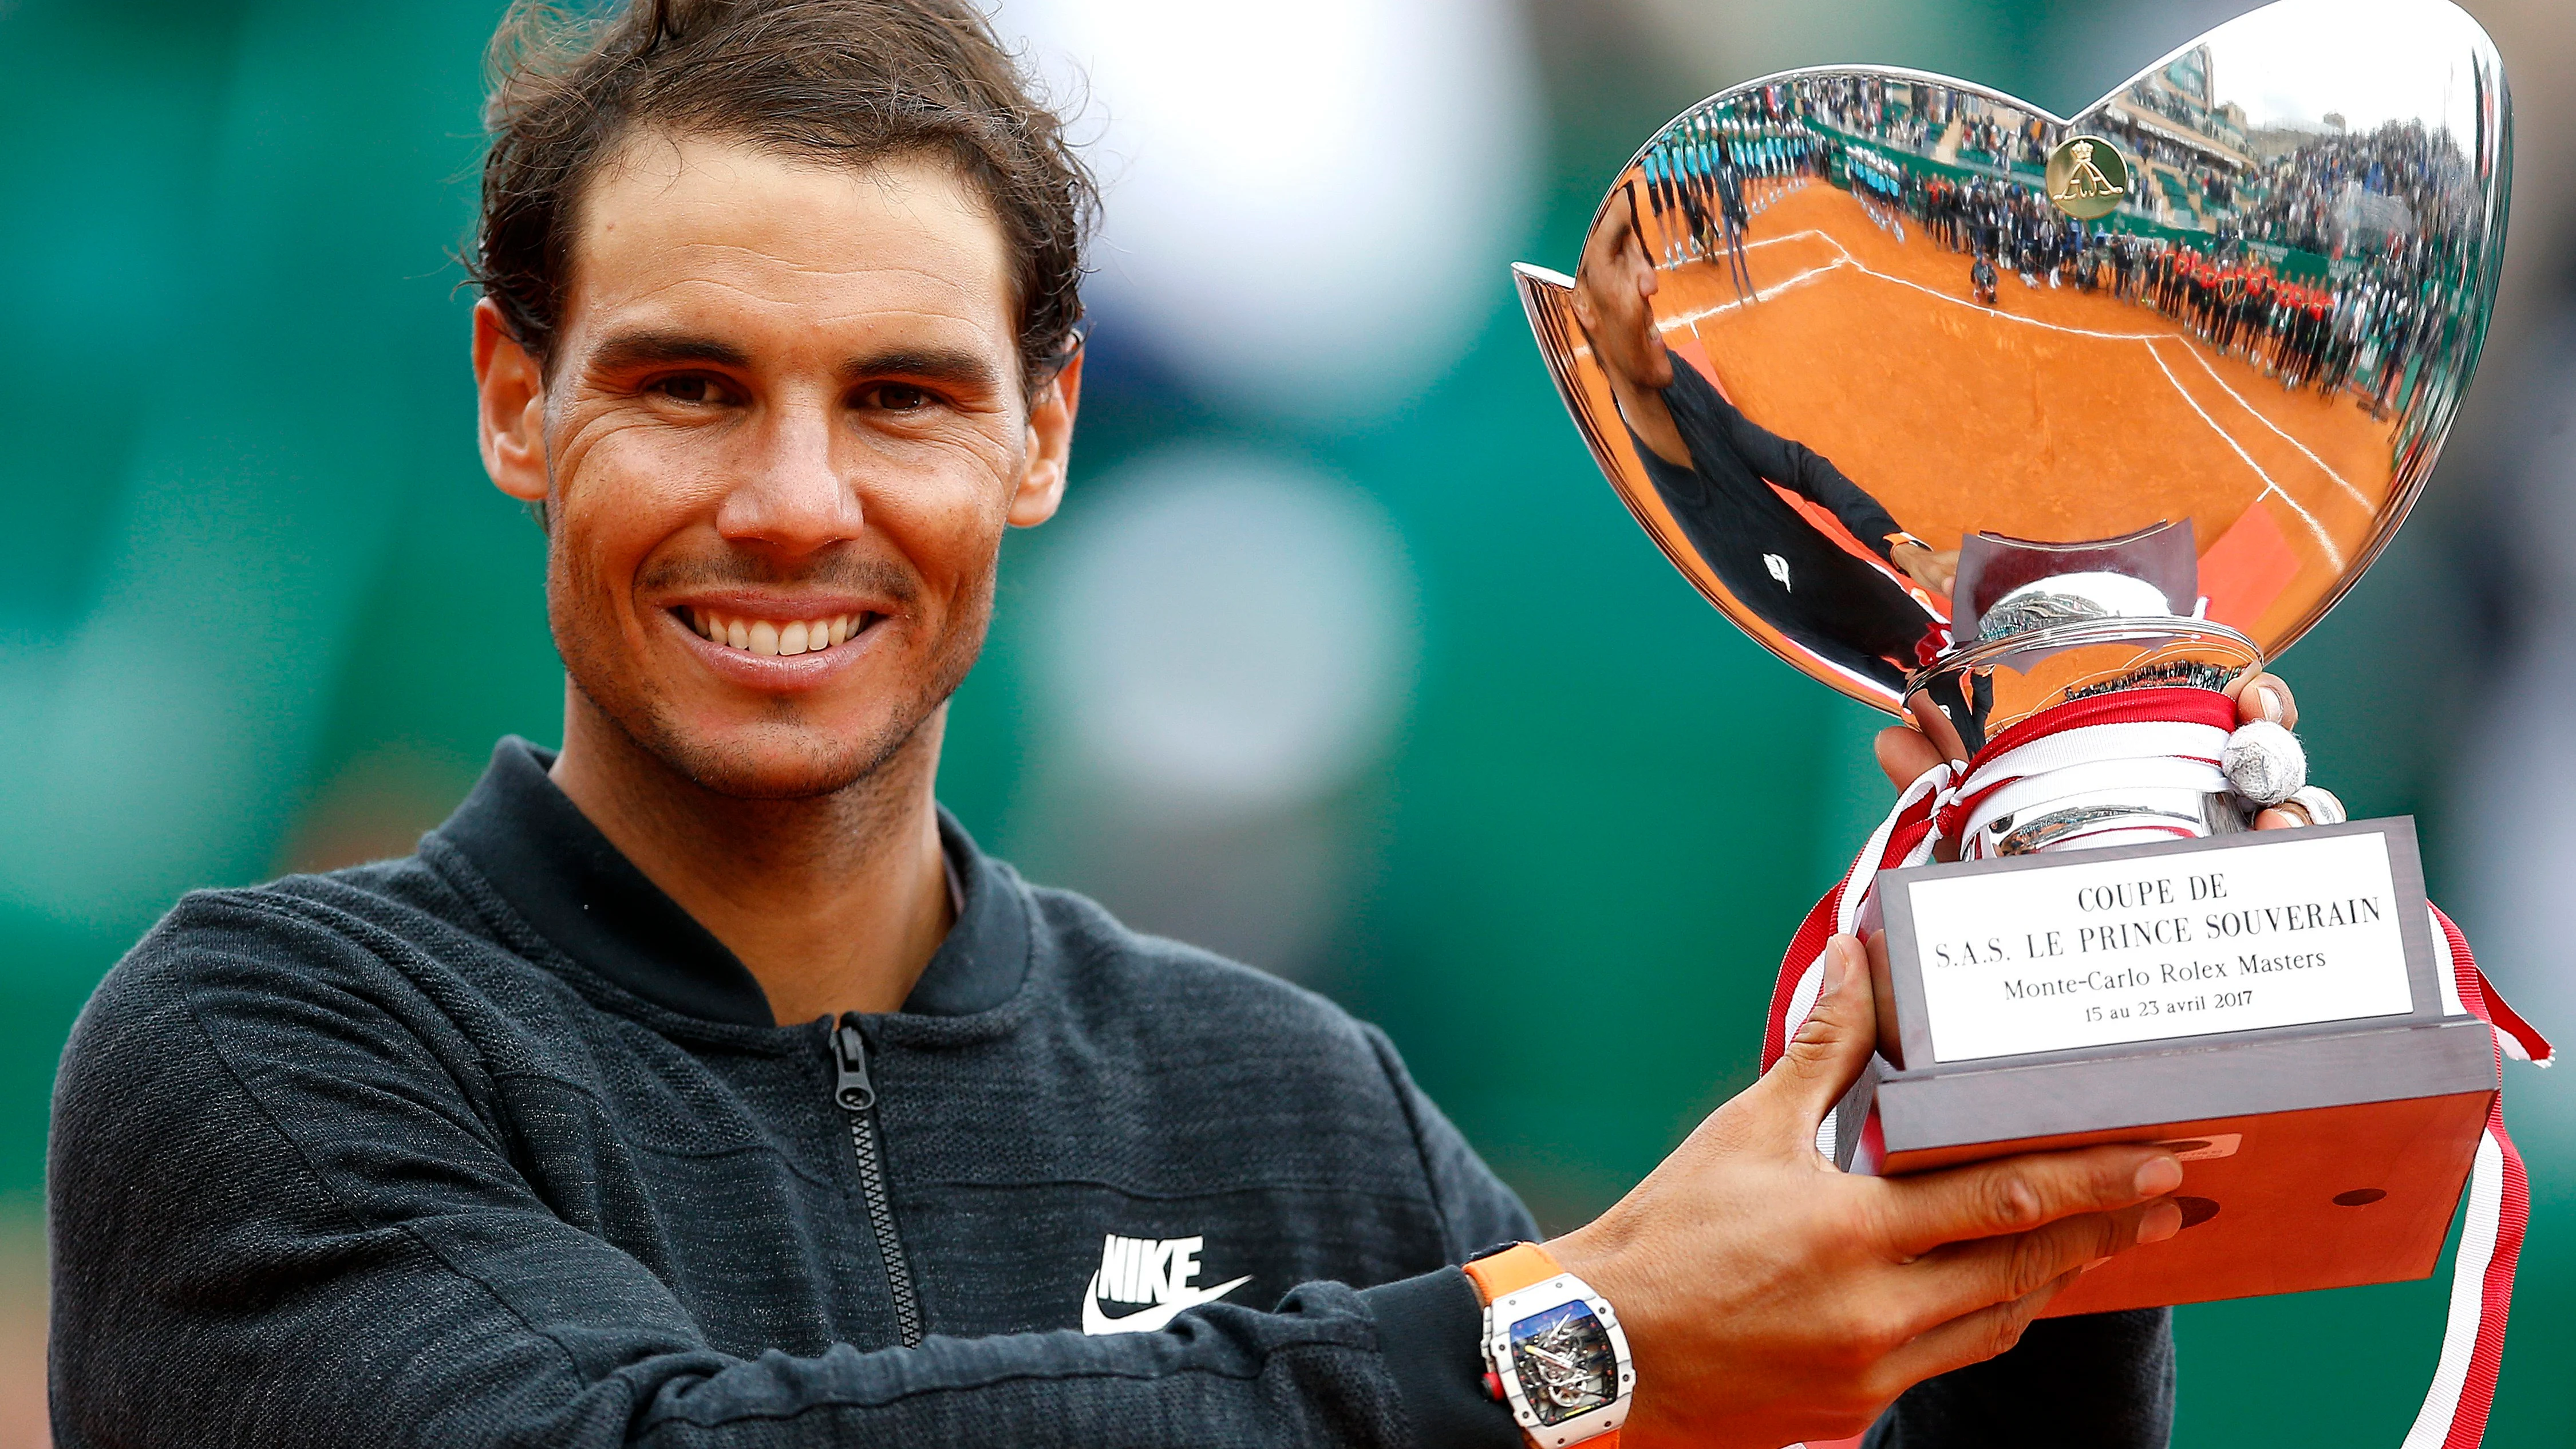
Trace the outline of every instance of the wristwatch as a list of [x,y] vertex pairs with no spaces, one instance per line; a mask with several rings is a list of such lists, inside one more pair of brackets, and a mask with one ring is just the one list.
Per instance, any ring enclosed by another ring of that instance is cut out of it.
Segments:
[[1488,1394],[1506,1403],[1531,1443],[1546,1449],[1585,1443],[1595,1449],[1615,1449],[1636,1382],[1628,1344],[1612,1306],[1536,1244],[1516,1243],[1477,1256],[1463,1266],[1484,1302],[1484,1348]]

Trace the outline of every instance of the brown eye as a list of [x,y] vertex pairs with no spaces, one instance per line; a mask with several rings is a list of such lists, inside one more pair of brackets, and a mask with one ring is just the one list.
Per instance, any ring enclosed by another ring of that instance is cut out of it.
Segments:
[[891,412],[906,412],[917,411],[930,405],[933,400],[931,394],[919,387],[900,383],[882,383],[870,387],[864,395],[866,405]]
[[701,374],[686,374],[661,380],[653,385],[653,390],[678,402],[699,404],[722,401],[722,389],[715,379]]

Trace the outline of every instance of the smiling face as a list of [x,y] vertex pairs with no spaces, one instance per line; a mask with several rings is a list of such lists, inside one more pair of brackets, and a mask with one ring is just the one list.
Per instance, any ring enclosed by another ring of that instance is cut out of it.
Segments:
[[789,159],[731,141],[646,133],[629,142],[584,193],[554,354],[543,369],[511,340],[490,302],[478,307],[475,349],[487,467],[505,492],[547,504],[551,628],[576,690],[571,709],[589,709],[686,777],[728,796],[780,799],[828,794],[867,777],[920,732],[967,673],[987,632],[1001,532],[1046,520],[1060,498],[1079,363],[1024,397],[1009,254],[981,199],[943,160],[904,157],[856,168]]

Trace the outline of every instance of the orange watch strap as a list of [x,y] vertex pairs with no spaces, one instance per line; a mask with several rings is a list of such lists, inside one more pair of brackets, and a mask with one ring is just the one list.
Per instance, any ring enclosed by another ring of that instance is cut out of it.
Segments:
[[1483,1301],[1488,1305],[1501,1296],[1553,1278],[1565,1271],[1555,1258],[1541,1246],[1525,1242],[1464,1264],[1464,1271],[1475,1281]]
[[[1488,1307],[1501,1296],[1554,1278],[1566,1270],[1543,1246],[1522,1242],[1502,1251],[1462,1265]],[[1578,1449],[1619,1449],[1620,1431],[1614,1430],[1583,1441]]]

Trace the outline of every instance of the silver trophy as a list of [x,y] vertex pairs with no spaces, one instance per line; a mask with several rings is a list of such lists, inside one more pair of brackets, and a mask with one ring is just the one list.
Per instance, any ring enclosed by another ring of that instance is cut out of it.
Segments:
[[[1818,68],[1748,82],[1695,105],[1658,131],[1610,186],[1571,278],[1523,264],[1515,275],[1549,370],[1604,474],[1674,565],[1743,630],[1811,676],[1882,710],[1939,708],[1971,752],[2000,730],[2067,699],[2142,682],[2224,683],[2274,657],[2316,623],[2384,548],[2425,483],[2478,357],[2499,273],[2509,191],[2509,105],[2500,60],[2477,24],[2441,0],[2285,0],[2216,28],[2069,120],[1970,82],[1882,67]],[[2150,789],[2026,807],[1990,845],[2009,854],[2067,840],[2118,841],[2123,814],[2215,832],[2241,827],[2241,811]]]
[[[2179,48],[2071,119],[1959,79],[1873,66],[1802,69],[1727,89],[1667,123],[1620,172],[1594,216],[1572,277],[1522,264],[1515,276],[1549,372],[1604,475],[1669,560],[1734,623],[1803,672],[1988,759],[2052,725],[2239,681],[2315,625],[2385,547],[2425,484],[2478,359],[2499,276],[2509,193],[2510,112],[2502,64],[2485,33],[2446,0],[2280,0]],[[2116,1139],[2185,1144],[2190,1231],[2089,1275],[2051,1311],[2085,1311],[2419,1276],[2431,1270],[2495,1093],[2491,1039],[2459,1010],[2428,924],[2409,821],[2239,835],[2282,786],[2119,760],[2036,772],[1945,824],[1960,862],[1877,875],[1894,972],[1882,982],[1882,1057],[1838,1117],[1837,1159],[1891,1173],[2022,1150]]]

